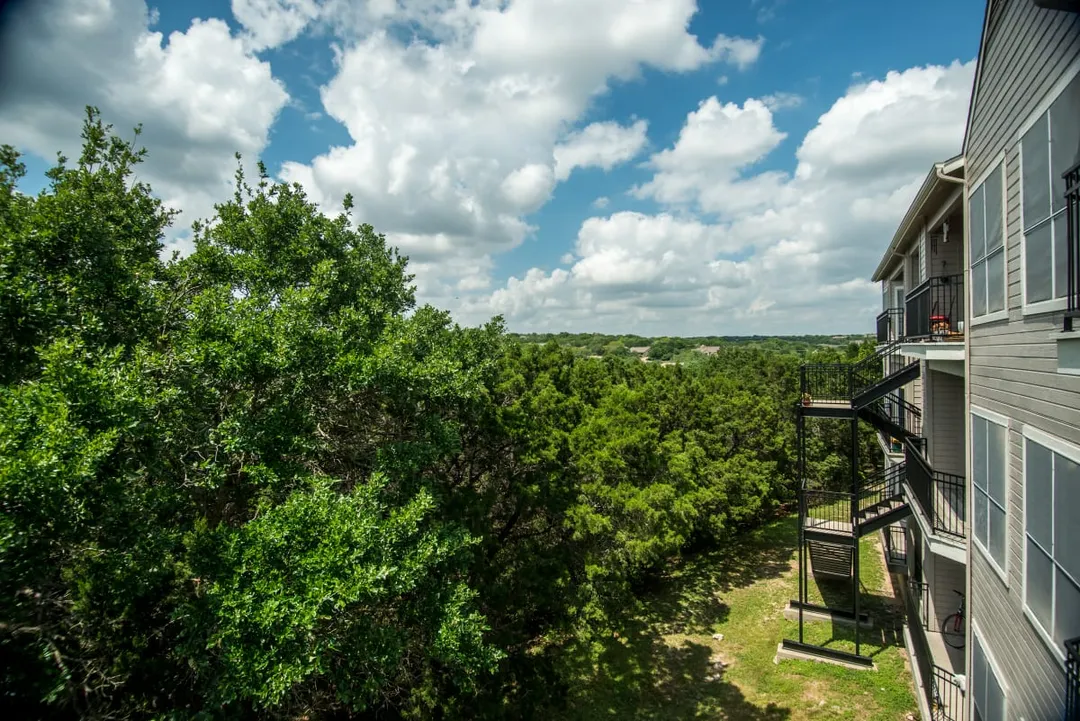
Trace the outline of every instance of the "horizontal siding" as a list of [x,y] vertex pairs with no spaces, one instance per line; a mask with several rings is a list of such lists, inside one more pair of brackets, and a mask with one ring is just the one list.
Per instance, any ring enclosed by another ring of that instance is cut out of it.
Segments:
[[1014,582],[1007,588],[979,550],[972,550],[972,585],[969,613],[1004,677],[999,679],[1006,687],[1009,719],[1055,720],[1062,718],[1065,681],[1063,669],[1052,656],[1020,609],[1019,600],[1020,586]]
[[935,470],[961,475],[965,475],[965,423],[964,382],[963,378],[931,370],[927,375],[926,418],[928,426],[927,434],[931,464]]
[[1061,718],[1064,687],[1063,668],[1023,613],[1023,504],[1022,431],[1025,424],[1080,445],[1080,378],[1057,374],[1057,343],[1062,323],[1060,313],[1024,317],[1022,312],[1019,144],[1016,139],[1022,125],[1080,55],[1080,15],[1039,9],[1029,0],[994,0],[979,73],[979,81],[966,146],[967,178],[979,179],[1005,151],[1006,269],[1008,319],[970,327],[968,335],[968,386],[970,403],[1009,417],[1008,452],[1007,583],[1003,582],[984,555],[972,545],[970,614],[1002,672],[1007,691],[1009,718],[1032,721]]
[[1017,129],[1059,79],[1071,62],[1080,55],[1080,18],[1077,14],[1039,9],[1029,0],[996,0],[989,35],[984,41],[983,58],[966,151],[968,178],[977,178],[987,169],[1002,149],[1014,143]]
[[[926,572],[926,580],[930,587],[929,599],[931,604],[929,618],[931,632],[939,632],[946,618],[957,610],[960,599],[954,591],[964,592],[966,583],[966,570],[964,565],[942,556],[931,554]],[[960,668],[956,673],[963,673]]]

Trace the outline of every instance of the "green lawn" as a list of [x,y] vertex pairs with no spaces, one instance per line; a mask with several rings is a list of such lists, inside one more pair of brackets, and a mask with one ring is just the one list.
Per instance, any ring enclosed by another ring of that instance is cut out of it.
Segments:
[[[797,595],[796,519],[787,518],[740,537],[727,548],[685,560],[646,597],[641,610],[625,620],[617,634],[565,658],[577,680],[566,719],[741,719],[769,721],[784,719],[905,719],[918,717],[909,670],[898,630],[898,602],[892,598],[876,534],[863,541],[860,558],[863,569],[862,602],[875,621],[873,631],[863,631],[863,653],[872,656],[878,671],[858,671],[821,663],[788,660],[773,664],[778,642],[783,638],[797,638],[797,624],[783,618],[783,607]],[[853,651],[853,629],[829,623],[807,623],[807,641]],[[850,595],[850,588],[811,584],[812,601],[827,597],[835,601]],[[713,633],[722,633],[724,640],[713,640]],[[713,663],[718,660],[726,665],[720,670]]]

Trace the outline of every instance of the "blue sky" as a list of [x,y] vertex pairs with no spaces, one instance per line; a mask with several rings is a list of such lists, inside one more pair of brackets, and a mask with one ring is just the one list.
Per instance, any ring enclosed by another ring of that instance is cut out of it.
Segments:
[[95,103],[119,129],[142,121],[151,158],[146,175],[163,198],[187,211],[169,241],[183,251],[191,218],[208,215],[228,182],[234,150],[265,161],[274,175],[301,184],[330,211],[347,191],[358,197],[358,214],[413,257],[420,300],[449,308],[466,324],[502,313],[513,330],[588,330],[653,334],[867,332],[879,297],[868,277],[928,166],[959,150],[983,12],[982,1],[883,3],[848,0],[645,0],[637,4],[611,0],[482,0],[472,5],[446,0],[205,0],[147,5],[143,0],[44,0],[11,9],[0,41],[8,48],[0,116],[0,139],[26,150],[38,175],[53,151],[73,148],[81,106]]

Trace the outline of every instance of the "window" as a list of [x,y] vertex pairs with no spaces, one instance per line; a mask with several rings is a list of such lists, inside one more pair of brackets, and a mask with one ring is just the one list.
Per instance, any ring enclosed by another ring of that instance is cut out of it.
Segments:
[[1026,547],[1024,597],[1025,608],[1047,637],[1058,654],[1062,656],[1064,640],[1080,635],[1080,553],[1080,522],[1075,511],[1080,507],[1080,450],[1031,429],[1025,429],[1024,439],[1025,541]]
[[1007,425],[1003,418],[1000,423],[985,416],[972,413],[972,464],[974,495],[974,537],[977,544],[992,560],[1004,576],[1006,566],[1006,522],[1007,492],[1006,469]]
[[969,197],[971,257],[972,299],[972,317],[977,318],[1005,310],[1005,261],[1003,208],[1002,167],[999,163]]
[[1005,694],[994,667],[986,651],[979,634],[975,633],[973,637],[971,687],[973,693],[976,721],[1005,721]]
[[1028,305],[1054,301],[1066,295],[1066,235],[1063,173],[1080,162],[1080,75],[1076,75],[1045,113],[1040,114],[1021,139],[1022,212],[1024,243],[1024,302]]

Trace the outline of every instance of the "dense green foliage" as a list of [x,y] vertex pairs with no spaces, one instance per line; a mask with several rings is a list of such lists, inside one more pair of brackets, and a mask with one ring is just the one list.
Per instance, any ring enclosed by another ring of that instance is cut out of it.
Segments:
[[635,335],[613,335],[597,333],[548,333],[506,334],[518,342],[529,344],[542,344],[554,341],[562,346],[570,348],[580,355],[619,356],[629,355],[629,348],[649,348],[648,356],[650,360],[695,360],[696,349],[701,346],[757,348],[778,353],[805,356],[823,351],[844,350],[852,345],[860,346],[871,337],[867,335],[793,335],[779,337],[773,336],[712,336],[651,338]]
[[[26,717],[205,718],[364,716],[550,717],[567,698],[558,653],[567,643],[600,632],[669,558],[767,518],[793,499],[798,356],[730,345],[696,365],[662,367],[625,357],[583,358],[557,343],[523,344],[505,334],[498,319],[480,328],[459,328],[445,312],[415,303],[406,262],[369,226],[323,215],[299,187],[273,183],[262,173],[252,188],[238,170],[236,194],[194,229],[195,251],[187,258],[159,259],[171,215],[133,175],[141,155],[89,112],[82,155],[74,166],[61,159],[37,197],[15,190],[23,169],[11,147],[0,152],[0,703]],[[811,441],[812,471],[825,483],[843,483],[845,432],[822,425]]]

